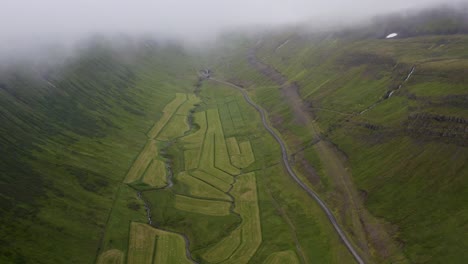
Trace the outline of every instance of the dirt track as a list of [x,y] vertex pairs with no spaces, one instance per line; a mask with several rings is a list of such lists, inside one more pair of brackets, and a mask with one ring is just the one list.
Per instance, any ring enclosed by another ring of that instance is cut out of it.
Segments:
[[305,184],[300,179],[296,174],[292,168],[289,162],[287,150],[285,144],[282,139],[278,136],[267,120],[266,114],[262,108],[252,101],[246,92],[240,87],[234,84],[227,82],[211,78],[208,79],[218,82],[235,88],[242,93],[244,98],[247,102],[249,104],[257,110],[261,116],[262,121],[263,125],[268,132],[272,135],[281,147],[282,155],[282,160],[285,167],[288,173],[308,194],[310,196],[317,202],[327,216],[330,222],[338,234],[342,241],[358,263],[362,264],[365,263],[346,236],[344,232],[338,224],[332,212],[316,193]]

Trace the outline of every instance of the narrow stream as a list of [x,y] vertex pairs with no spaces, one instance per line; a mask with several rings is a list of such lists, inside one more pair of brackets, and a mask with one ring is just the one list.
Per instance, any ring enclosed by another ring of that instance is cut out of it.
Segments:
[[[185,234],[172,231],[153,225],[151,210],[151,205],[143,196],[141,191],[137,191],[137,197],[143,201],[147,219],[149,225],[153,226],[161,230],[172,233],[182,236],[185,242],[185,252],[188,259],[194,263],[199,264],[193,258],[190,251],[190,242],[188,238]],[[175,139],[174,139],[170,141],[169,140],[168,144],[163,147],[159,153],[165,158],[165,167],[167,175],[166,176],[167,181],[167,185],[160,189],[170,189],[173,185],[173,177],[174,173],[173,172],[171,159],[167,155],[167,149],[171,146]],[[188,118],[189,129],[186,133],[193,129],[193,119],[192,112],[189,113]],[[154,190],[147,190],[150,191],[156,191]]]
[[360,115],[372,109],[384,101],[390,98],[394,93],[402,88],[403,84],[407,82],[415,71],[415,67],[414,65],[411,69],[411,70],[403,82],[399,85],[397,89],[390,91],[389,93],[372,105],[359,113]]
[[152,223],[151,209],[150,205],[142,196],[142,195],[141,191],[138,191],[137,194],[138,198],[143,201],[145,209],[147,216],[149,226],[150,225],[152,225],[153,221]]

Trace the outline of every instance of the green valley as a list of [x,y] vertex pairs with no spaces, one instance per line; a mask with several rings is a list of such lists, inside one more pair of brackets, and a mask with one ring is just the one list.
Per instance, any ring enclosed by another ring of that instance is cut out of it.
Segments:
[[[247,30],[228,32],[205,46],[195,47],[169,40],[94,37],[66,59],[50,64],[19,61],[0,66],[0,263],[94,263],[98,264],[169,263],[464,263],[468,258],[468,124],[468,23],[464,16],[444,9],[401,18],[383,17],[369,25],[306,31],[308,24],[264,30],[254,34]],[[392,32],[401,33],[397,37],[385,38]]]

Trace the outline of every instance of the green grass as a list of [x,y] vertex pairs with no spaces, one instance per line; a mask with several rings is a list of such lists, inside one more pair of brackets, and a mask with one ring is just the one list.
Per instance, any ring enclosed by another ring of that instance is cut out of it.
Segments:
[[193,263],[187,258],[185,249],[186,245],[184,239],[180,235],[153,228],[148,225],[140,223],[132,222],[131,225],[129,248],[129,255],[127,261],[128,264],[135,263]]
[[177,183],[175,188],[176,188],[178,193],[185,194],[189,196],[200,198],[204,198],[222,200],[230,201],[232,199],[228,195],[219,189],[200,179],[194,177],[186,172],[182,172],[177,175],[176,179]]
[[193,94],[187,94],[187,101],[184,102],[181,106],[176,113],[176,114],[180,115],[187,116],[189,113],[195,106],[197,104],[200,102],[200,98],[196,96]]
[[160,119],[154,125],[148,133],[148,138],[152,139],[156,138],[161,131],[166,125],[177,110],[187,99],[185,94],[177,93],[175,99],[164,108],[163,113]]
[[218,263],[224,261],[232,255],[241,243],[241,235],[242,229],[238,228],[230,233],[230,234],[217,243],[213,246],[208,249],[203,255],[203,259],[211,263]]
[[148,141],[144,148],[138,156],[135,161],[132,165],[125,179],[125,183],[130,183],[138,180],[142,177],[150,164],[152,163],[153,159],[157,157],[158,153],[157,145],[156,141],[152,140],[148,140]]
[[229,175],[221,174],[223,173],[219,171],[215,171],[211,170],[213,174],[211,174],[202,170],[191,171],[190,173],[192,176],[213,186],[218,189],[224,191],[222,192],[227,192],[231,187],[231,183],[233,182]]
[[[153,263],[153,259],[156,241],[156,230],[146,224],[133,222],[130,225],[129,247],[128,252],[127,263],[131,264],[136,263]],[[163,254],[165,253],[161,252]]]
[[226,138],[226,142],[229,154],[231,155],[231,159],[232,157],[237,155],[237,156],[241,154],[239,146],[235,137],[229,137],[231,138]]
[[241,152],[237,155],[231,155],[231,161],[233,165],[239,168],[245,168],[252,164],[254,161],[255,163],[255,159],[251,146],[250,141],[243,141],[238,144],[240,151]]
[[182,115],[176,115],[178,114],[174,115],[163,129],[159,135],[157,136],[158,140],[168,141],[170,139],[182,136],[189,130],[189,127],[187,123],[187,117]]
[[[455,245],[453,241],[465,241],[467,237],[450,230],[463,229],[463,223],[467,218],[466,209],[451,207],[467,195],[459,186],[466,186],[463,175],[467,175],[466,168],[461,161],[467,156],[461,121],[467,117],[463,101],[466,96],[466,82],[465,78],[467,37],[463,35],[429,36],[399,39],[390,41],[378,39],[359,39],[308,37],[298,37],[293,32],[286,47],[275,52],[275,47],[286,40],[284,34],[272,35],[257,48],[257,56],[281,72],[291,82],[297,82],[302,100],[311,106],[309,115],[315,119],[315,125],[327,139],[332,141],[340,159],[349,172],[355,185],[355,193],[361,193],[366,208],[375,218],[368,218],[369,227],[378,222],[392,240],[388,251],[382,251],[378,242],[371,242],[370,258],[376,262],[404,260],[415,263],[449,261],[459,263],[467,256],[463,252],[463,242]],[[300,150],[311,141],[308,130],[294,123],[294,112],[284,103],[283,94],[278,88],[248,74],[240,75],[236,72],[255,70],[246,63],[239,63],[239,58],[233,58],[232,62],[240,68],[235,71],[227,71],[220,67],[225,80],[235,80],[240,83],[251,83],[248,87],[252,97],[268,111],[272,122],[282,134],[292,152],[301,151],[296,157],[313,164],[316,173],[320,179],[315,188],[336,211],[340,211],[341,201],[346,200],[336,189],[340,182],[330,176],[332,164],[317,146]],[[403,87],[386,100],[380,101],[388,91],[396,89],[401,83]],[[299,160],[296,164],[303,175],[309,173]],[[376,103],[378,105],[361,115],[357,113]],[[416,68],[411,78],[404,82],[412,66]],[[355,221],[344,220],[345,226],[352,226]],[[245,47],[239,47],[240,52],[245,56]],[[359,233],[358,229],[351,227],[352,233]]]
[[120,264],[124,263],[124,256],[122,252],[118,250],[114,249],[111,249],[101,254],[98,259],[97,263],[100,264]]
[[227,150],[226,143],[221,123],[219,117],[218,110],[209,109],[207,112],[208,128],[206,137],[209,139],[212,137],[214,138],[214,156],[213,154],[214,162],[214,166],[219,169],[229,174],[234,175],[239,174],[239,169],[235,168],[230,162],[229,155]]
[[232,214],[224,216],[215,216],[179,210],[175,208],[176,194],[169,190],[159,190],[144,193],[144,197],[151,203],[153,220],[154,224],[166,230],[173,231],[184,234],[188,237],[192,253],[198,249],[206,247],[214,243],[226,235],[239,224],[240,219],[236,215]]
[[[257,56],[297,84],[302,100],[311,106],[307,110],[314,122],[307,125],[298,124],[278,85],[248,64],[247,53],[256,41],[232,35],[224,48],[213,48],[207,57],[193,56],[180,47],[141,43],[124,51],[102,40],[95,43],[57,69],[51,66],[17,65],[0,71],[0,194],[0,263],[116,263],[190,263],[186,256],[183,234],[191,241],[189,250],[196,262],[271,263],[353,263],[352,258],[315,202],[283,171],[279,146],[262,126],[258,113],[246,103],[237,90],[209,81],[204,82],[197,98],[193,93],[196,77],[194,58],[213,67],[215,77],[241,84],[253,99],[268,111],[272,123],[286,140],[301,178],[318,191],[353,238],[363,237],[361,222],[371,223],[365,237],[371,240],[386,232],[398,246],[383,251],[375,241],[357,244],[368,248],[370,262],[461,263],[466,259],[466,222],[468,214],[464,203],[467,193],[466,109],[467,37],[462,35],[428,36],[391,40],[346,38],[297,35],[292,32],[267,35],[257,50]],[[353,199],[359,199],[364,207],[350,213],[342,210],[347,200],[338,177],[330,177],[338,160],[355,186]],[[417,67],[413,75],[390,99],[378,101],[403,82],[412,66]],[[147,221],[143,200],[138,199],[138,189],[150,207],[155,228],[142,223]],[[318,143],[311,147],[311,128],[316,128],[329,143]],[[314,184],[306,163],[312,164],[319,180]],[[173,186],[165,189],[166,176],[173,176]],[[365,209],[375,217],[354,217]],[[357,113],[378,102],[376,106],[363,114]],[[145,226],[139,232],[131,231],[135,225]],[[277,50],[288,39],[288,44]]]
[[235,211],[241,215],[243,221],[241,227],[241,242],[239,246],[225,263],[247,263],[252,257],[261,243],[262,239],[262,231],[259,212],[258,203],[257,190],[254,173],[247,174],[238,176],[236,183],[233,188],[232,193],[235,198]]
[[[338,238],[324,216],[317,218],[321,210],[317,207],[310,209],[312,202],[306,194],[298,191],[297,187],[279,167],[270,167],[279,163],[280,155],[279,149],[267,132],[259,126],[259,116],[243,99],[240,93],[228,87],[210,85],[201,90],[201,111],[194,114],[196,123],[201,127],[178,139],[170,147],[172,157],[183,155],[185,159],[171,158],[175,175],[174,186],[166,190],[145,191],[144,196],[152,205],[153,220],[155,224],[169,230],[186,234],[189,238],[193,257],[202,263],[223,261],[239,263],[244,263],[248,261],[261,262],[278,249],[285,250],[293,250],[297,248],[293,236],[300,236],[300,247],[305,249],[300,253],[308,255],[311,259],[330,260],[330,254],[337,254],[334,262],[342,262],[349,258],[347,251],[339,242]],[[232,120],[230,115],[218,114],[219,107],[228,105],[232,101],[236,102],[237,109],[243,117],[244,126],[238,129],[231,127],[236,140],[225,138],[225,125],[230,126],[225,120]],[[231,163],[228,144],[234,144],[238,147],[240,157],[245,164],[243,170],[255,172],[233,176],[225,171],[235,168]],[[283,204],[302,205],[301,209],[287,206],[281,209],[288,211],[288,216],[278,214],[276,202],[277,198],[273,199],[265,185],[274,185],[289,197],[281,200]],[[199,168],[187,170],[186,163],[191,156],[187,154],[187,150],[198,148],[202,146]],[[208,199],[232,200],[234,205],[231,209],[231,203]],[[257,175],[262,175],[261,186],[257,186]],[[204,116],[207,116],[206,134],[203,123]],[[325,234],[332,234],[333,239],[324,239]],[[324,232],[317,236],[317,231]],[[226,160],[220,163],[215,160]]]
[[185,169],[187,170],[194,169],[198,168],[200,161],[203,143],[207,127],[206,116],[205,112],[198,112],[194,114],[194,123],[197,124],[198,129],[193,133],[186,136],[182,138],[182,141],[186,150],[184,151]]
[[[2,116],[0,128],[1,176],[1,229],[0,263],[94,263],[98,254],[114,248],[126,253],[130,220],[146,221],[142,203],[137,199],[136,191],[121,184],[136,158],[147,142],[146,134],[160,117],[164,106],[175,98],[175,93],[187,93],[195,77],[184,70],[191,70],[189,58],[180,56],[180,50],[155,49],[147,46],[142,46],[133,51],[115,50],[108,45],[97,45],[91,44],[57,69],[53,67],[20,66],[7,72],[2,69],[0,75],[2,87],[0,94]],[[172,57],[170,63],[178,66],[164,67],[163,57]],[[152,56],[140,56],[146,52]],[[178,79],[172,76],[177,71]]]
[[153,263],[164,263],[173,264],[194,263],[188,259],[185,253],[186,245],[184,239],[179,235],[167,232],[161,230],[157,230],[157,239],[156,256]]
[[[173,112],[173,114],[170,119],[166,124],[158,136],[157,135],[158,140],[162,140],[166,141],[172,139],[180,137],[189,132],[190,128],[188,122],[188,117],[191,110],[195,108],[195,105],[199,102],[199,98],[191,94],[187,94],[188,98],[177,110],[177,112]],[[171,110],[167,110],[168,113]]]
[[[201,154],[200,165],[199,163],[199,168],[208,174],[213,176],[227,184],[233,183],[233,179],[231,175],[224,171],[224,167],[215,167],[215,134],[207,132],[204,142],[203,150]],[[225,156],[221,152],[218,159],[224,161],[223,163],[229,162],[229,156]],[[233,167],[229,164],[229,168]]]
[[294,263],[299,263],[299,260],[298,260],[296,255],[295,255],[294,251],[288,250],[290,251],[285,251],[277,252],[272,254],[266,259],[264,263],[267,264],[274,264],[289,263],[293,264]]
[[229,210],[231,205],[229,202],[204,199],[200,199],[181,195],[175,195],[175,208],[181,210],[199,214],[202,214],[214,216],[225,216],[230,214]]
[[153,159],[151,163],[147,169],[143,177],[142,182],[143,182],[153,187],[159,188],[163,187],[167,185],[166,172],[165,163],[162,161],[157,159]]

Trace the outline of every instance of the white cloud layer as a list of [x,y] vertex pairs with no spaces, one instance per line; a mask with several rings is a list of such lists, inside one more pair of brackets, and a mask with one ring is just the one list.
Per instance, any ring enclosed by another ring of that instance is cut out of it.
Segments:
[[273,25],[298,22],[308,19],[331,20],[356,18],[380,13],[441,3],[458,2],[450,0],[394,0],[390,1],[378,0],[163,0],[24,0],[0,0],[0,36],[28,36],[45,35],[73,35],[98,32],[153,33],[191,37],[212,35],[228,27],[252,25]]

